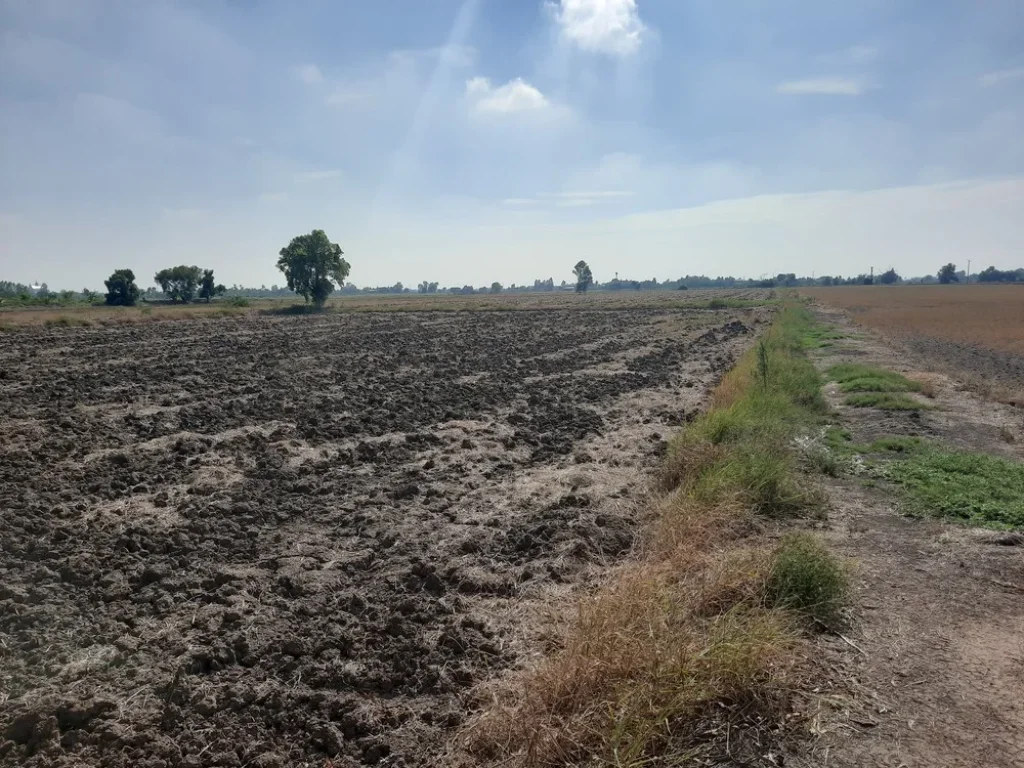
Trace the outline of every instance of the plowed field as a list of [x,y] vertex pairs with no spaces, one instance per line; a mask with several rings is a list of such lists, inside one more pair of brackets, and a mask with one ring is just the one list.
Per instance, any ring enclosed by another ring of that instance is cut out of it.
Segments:
[[587,582],[631,547],[649,471],[671,430],[690,417],[708,388],[752,339],[767,310],[634,309],[608,311],[422,312],[212,319],[92,328],[25,328],[0,335],[0,765],[157,768],[166,766],[437,765],[448,738],[475,706],[474,686],[524,662],[539,649],[536,613]]

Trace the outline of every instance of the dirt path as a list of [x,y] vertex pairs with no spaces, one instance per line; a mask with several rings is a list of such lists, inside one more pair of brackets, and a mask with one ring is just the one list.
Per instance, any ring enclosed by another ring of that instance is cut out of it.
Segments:
[[[1011,544],[1013,537],[930,520],[912,519],[898,513],[898,491],[848,475],[829,481],[832,506],[828,536],[835,549],[852,560],[855,568],[854,620],[843,637],[823,636],[820,641],[824,656],[834,672],[832,688],[826,691],[813,725],[818,737],[809,756],[796,763],[803,766],[1010,767],[1024,764],[1024,549]],[[938,365],[918,352],[883,341],[857,327],[844,314],[819,309],[819,318],[850,336],[814,355],[821,369],[843,361],[877,365],[933,384],[935,410],[890,413],[846,407],[834,383],[826,391],[840,422],[858,443],[893,434],[921,436],[955,448],[993,453],[1020,459],[1024,456],[1021,411],[989,402],[962,388],[956,379],[934,372]]]

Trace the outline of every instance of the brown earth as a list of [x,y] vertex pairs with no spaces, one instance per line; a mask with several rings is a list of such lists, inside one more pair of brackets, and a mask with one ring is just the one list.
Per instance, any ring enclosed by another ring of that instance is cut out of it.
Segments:
[[[899,490],[880,482],[876,487],[854,474],[830,481],[830,541],[853,565],[856,589],[851,625],[840,635],[822,635],[818,651],[832,673],[813,714],[811,753],[795,763],[802,766],[941,768],[1024,767],[1024,537],[963,527],[932,519],[913,519],[900,514]],[[835,384],[825,389],[839,421],[858,443],[893,434],[920,436],[954,448],[1024,458],[1024,419],[1020,410],[987,399],[965,387],[965,375],[948,375],[949,358],[934,359],[932,345],[903,345],[860,330],[840,311],[820,309],[819,318],[849,335],[817,356],[822,369],[839,362],[856,361],[897,371],[932,386],[934,410],[889,413],[846,407]]]
[[249,317],[93,328],[20,329],[0,337],[0,764],[26,766],[316,766],[437,764],[448,737],[467,715],[476,685],[526,660],[544,641],[536,613],[590,580],[632,546],[649,471],[669,431],[690,418],[707,390],[750,342],[769,310],[564,310],[541,312],[352,314],[317,317]]
[[930,369],[949,373],[984,395],[1002,402],[1024,406],[1024,285],[959,285],[855,286],[804,289],[800,292],[832,307],[843,309],[858,323],[879,333],[899,346],[908,349],[929,362]]

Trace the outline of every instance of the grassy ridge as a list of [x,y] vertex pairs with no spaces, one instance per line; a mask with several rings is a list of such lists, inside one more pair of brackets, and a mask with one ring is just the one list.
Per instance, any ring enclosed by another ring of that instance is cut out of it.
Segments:
[[762,342],[739,362],[714,392],[711,408],[672,442],[660,479],[663,495],[656,504],[654,521],[636,561],[620,567],[602,589],[579,605],[564,634],[560,649],[492,693],[488,706],[463,735],[462,744],[479,762],[521,766],[613,765],[618,766],[677,765],[708,751],[710,724],[723,721],[735,727],[734,748],[745,732],[782,723],[791,697],[802,681],[802,635],[812,620],[835,621],[845,593],[845,571],[814,536],[796,534],[773,544],[755,523],[758,515],[777,516],[816,512],[822,499],[798,472],[792,445],[797,434],[819,421],[825,406],[817,373],[802,351],[811,319],[800,305],[785,305]]

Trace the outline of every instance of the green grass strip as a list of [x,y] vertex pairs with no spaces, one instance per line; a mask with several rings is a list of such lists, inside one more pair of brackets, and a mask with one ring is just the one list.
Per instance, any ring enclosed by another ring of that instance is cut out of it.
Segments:
[[973,525],[1001,529],[1024,529],[1024,464],[988,454],[956,451],[950,452],[932,449],[916,451],[906,458],[892,462],[885,470],[885,476],[902,487],[906,495],[906,510],[912,514],[929,515],[961,521]]
[[910,392],[920,390],[920,385],[895,372],[861,364],[846,363],[833,366],[828,370],[829,379],[839,382],[842,392]]
[[870,392],[859,392],[848,395],[845,400],[846,405],[859,408],[873,407],[881,410],[900,411],[914,411],[931,409],[931,406],[921,403],[901,392]]

